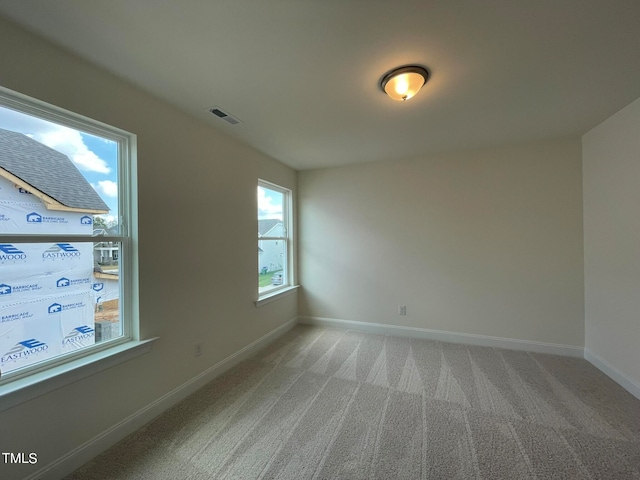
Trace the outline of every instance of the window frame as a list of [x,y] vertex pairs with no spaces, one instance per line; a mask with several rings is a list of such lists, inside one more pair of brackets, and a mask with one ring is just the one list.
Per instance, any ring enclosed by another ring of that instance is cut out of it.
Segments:
[[[293,234],[294,230],[293,217],[293,194],[292,190],[265,180],[258,179],[257,187],[260,187],[280,193],[283,197],[282,202],[282,217],[284,236],[260,236],[258,231],[257,239],[258,243],[262,240],[271,241],[283,241],[285,245],[285,255],[283,271],[285,272],[285,278],[282,285],[269,289],[268,291],[260,292],[259,281],[256,282],[258,291],[257,294],[256,306],[258,307],[283,295],[294,291],[297,287],[295,283],[294,246],[294,239]],[[256,259],[259,267],[259,255]],[[260,274],[257,267],[258,274],[257,281]],[[256,205],[256,213],[258,210],[258,205]]]
[[[0,397],[3,401],[8,396],[14,399],[9,405],[31,398],[101,370],[116,362],[123,361],[148,351],[154,339],[140,341],[138,289],[137,167],[137,135],[0,86],[0,106],[64,126],[114,141],[118,144],[118,158],[117,162],[119,231],[117,235],[99,236],[76,234],[0,234],[0,243],[36,243],[87,242],[95,245],[97,238],[101,242],[115,242],[120,244],[119,277],[119,305],[122,336],[104,341],[36,363],[2,375],[0,379]],[[36,386],[27,393],[20,390]]]

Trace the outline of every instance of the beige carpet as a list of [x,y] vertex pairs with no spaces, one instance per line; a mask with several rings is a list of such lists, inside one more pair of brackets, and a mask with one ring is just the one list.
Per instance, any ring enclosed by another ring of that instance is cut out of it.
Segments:
[[640,479],[640,402],[587,362],[579,359],[303,326],[298,326],[266,350],[245,361],[68,477],[72,479],[138,479],[161,480],[202,479],[439,479]]

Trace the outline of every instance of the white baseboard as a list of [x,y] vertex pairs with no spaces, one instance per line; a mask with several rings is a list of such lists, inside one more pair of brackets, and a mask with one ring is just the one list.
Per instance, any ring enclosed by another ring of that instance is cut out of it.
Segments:
[[28,476],[23,480],[57,480],[69,474],[116,443],[148,423],[163,412],[199,389],[223,373],[280,337],[296,325],[298,319],[294,318],[270,332],[181,385],[156,400],[88,441],[69,452],[65,455]]
[[584,347],[505,338],[418,328],[336,319],[317,317],[299,317],[298,321],[302,324],[316,325],[362,331],[369,333],[400,336],[434,340],[445,342],[456,343],[500,348],[583,358],[584,354]]
[[585,347],[584,358],[621,386],[626,390],[640,400],[640,385],[609,363]]

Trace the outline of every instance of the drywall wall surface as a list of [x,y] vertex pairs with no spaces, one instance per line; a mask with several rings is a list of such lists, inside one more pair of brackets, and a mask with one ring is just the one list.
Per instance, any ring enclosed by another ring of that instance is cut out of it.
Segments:
[[[38,465],[2,465],[2,478],[22,478],[65,455],[256,340],[297,316],[297,295],[293,294],[257,309],[254,304],[257,294],[256,190],[258,177],[296,190],[296,172],[183,113],[85,61],[0,18],[0,82],[2,86],[137,134],[139,221],[140,319],[142,338],[160,337],[148,354],[51,393],[0,413],[1,451],[38,453]],[[202,356],[194,357],[194,343],[202,342]]]
[[640,217],[640,98],[583,136],[584,211],[585,267],[585,310],[586,350],[635,384],[637,392],[640,392]]
[[[302,291],[299,301],[301,316],[360,321],[583,347],[584,337],[583,301],[581,155],[580,138],[576,138],[386,163],[381,163],[299,172],[300,244],[299,250]],[[398,315],[398,305],[406,305],[406,315]]]

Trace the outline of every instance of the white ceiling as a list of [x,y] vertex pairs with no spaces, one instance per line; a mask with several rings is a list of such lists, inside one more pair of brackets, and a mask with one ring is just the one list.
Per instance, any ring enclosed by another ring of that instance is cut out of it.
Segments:
[[[164,99],[174,105],[296,169],[304,169],[412,157],[439,152],[583,134],[640,96],[640,0],[393,0],[100,0],[1,0],[0,13]],[[418,96],[406,103],[392,101],[377,88],[379,79],[388,69],[410,63],[428,66],[433,76]],[[215,104],[244,122],[233,127],[207,112]]]

